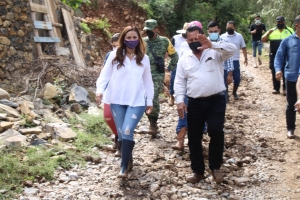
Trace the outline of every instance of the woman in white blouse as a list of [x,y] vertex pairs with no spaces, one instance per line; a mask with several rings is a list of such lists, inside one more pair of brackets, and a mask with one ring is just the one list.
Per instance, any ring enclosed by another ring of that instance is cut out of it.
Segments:
[[[145,111],[149,114],[152,110],[154,90],[150,68],[150,62],[148,57],[145,53],[145,45],[139,32],[136,27],[128,26],[123,31],[120,36],[119,42],[119,46],[116,51],[111,52],[103,69],[97,81],[97,87],[96,100],[98,103],[102,103],[102,98],[104,95],[103,102],[105,103],[109,103],[111,107],[111,111],[118,131],[118,139],[121,150],[121,169],[118,178],[126,178],[128,175],[128,171],[132,170],[132,151],[135,143],[133,139],[133,132]],[[108,86],[105,90],[105,88],[108,83]]]

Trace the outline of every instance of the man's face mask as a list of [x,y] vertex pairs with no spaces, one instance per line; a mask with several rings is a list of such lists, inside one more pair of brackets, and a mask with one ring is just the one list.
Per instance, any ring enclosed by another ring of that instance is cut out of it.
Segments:
[[209,33],[209,37],[211,41],[217,41],[219,37],[219,33]]
[[146,33],[149,38],[153,38],[155,33],[153,31],[149,30],[147,30]]
[[188,43],[188,44],[190,48],[193,52],[199,52],[201,51],[196,48],[203,46],[202,45],[199,41],[197,41],[195,42]]
[[279,24],[277,24],[277,28],[279,29],[283,29],[285,26],[285,24],[283,23]]
[[227,28],[226,30],[229,35],[233,35],[234,33],[234,29],[231,28]]
[[261,20],[255,20],[255,24],[257,25],[261,24]]

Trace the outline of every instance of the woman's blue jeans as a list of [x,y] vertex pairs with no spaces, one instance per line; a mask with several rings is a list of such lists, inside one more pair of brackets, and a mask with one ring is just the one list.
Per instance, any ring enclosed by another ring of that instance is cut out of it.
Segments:
[[263,45],[261,41],[260,40],[258,41],[252,41],[252,47],[253,53],[253,57],[256,57],[256,49],[258,49],[258,55],[262,55],[262,47]]
[[118,140],[121,141],[124,139],[133,141],[133,136],[134,130],[145,112],[146,106],[141,106],[133,107],[126,105],[110,104],[111,111],[115,122],[118,134]]

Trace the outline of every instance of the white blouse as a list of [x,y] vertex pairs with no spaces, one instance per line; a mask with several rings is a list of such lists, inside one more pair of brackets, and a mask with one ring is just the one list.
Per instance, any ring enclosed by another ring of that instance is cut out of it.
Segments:
[[145,54],[141,62],[142,66],[137,65],[135,56],[131,61],[127,56],[125,56],[124,65],[118,69],[117,68],[118,63],[112,64],[112,60],[116,57],[116,51],[112,51],[109,56],[104,67],[101,72],[96,84],[97,88],[96,94],[103,94],[103,102],[111,104],[127,105],[135,107],[136,106],[152,106],[153,104],[154,89],[150,67],[149,57]]

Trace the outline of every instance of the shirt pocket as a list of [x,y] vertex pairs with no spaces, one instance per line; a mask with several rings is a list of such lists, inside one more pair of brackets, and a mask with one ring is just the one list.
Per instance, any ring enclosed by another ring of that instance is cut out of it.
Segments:
[[204,64],[204,71],[208,72],[212,72],[215,71],[215,64],[216,66],[215,58],[213,57],[209,57],[205,59]]

